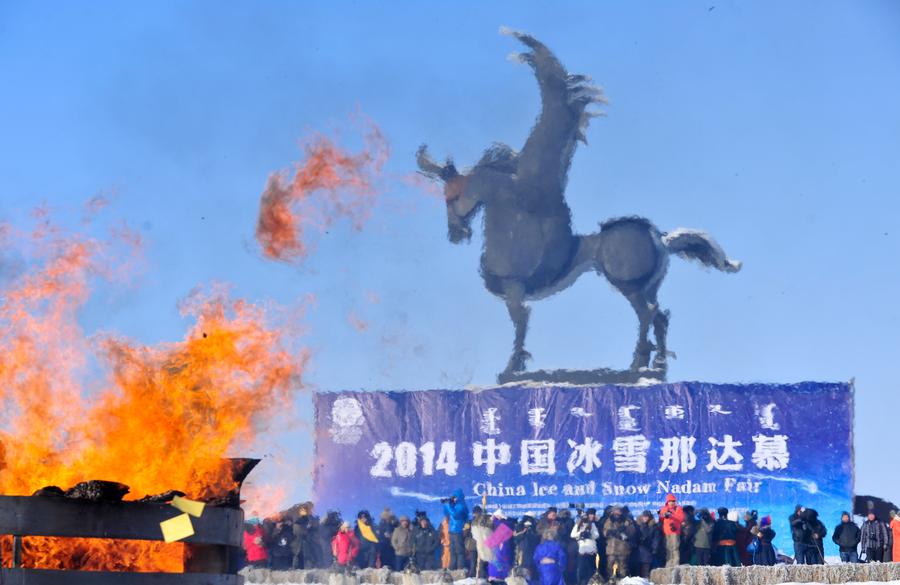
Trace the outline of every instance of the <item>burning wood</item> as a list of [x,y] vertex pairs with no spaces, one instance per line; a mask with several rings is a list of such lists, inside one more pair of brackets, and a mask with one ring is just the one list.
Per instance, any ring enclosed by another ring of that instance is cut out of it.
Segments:
[[[227,548],[239,546],[242,515],[239,510],[241,482],[258,460],[222,460],[231,452],[255,448],[258,428],[280,412],[288,411],[303,368],[303,352],[291,348],[291,327],[273,327],[264,310],[246,301],[230,299],[223,291],[193,294],[180,308],[195,321],[183,340],[147,347],[114,334],[82,332],[78,319],[98,278],[114,278],[117,268],[130,262],[117,256],[122,242],[97,240],[53,226],[43,213],[35,230],[22,232],[0,225],[0,245],[22,256],[26,270],[0,285],[0,495],[0,583],[14,571],[38,569],[153,572],[229,572]],[[183,543],[163,544],[160,523],[179,513],[166,503],[175,495],[185,495],[214,507],[193,523],[197,534]],[[95,362],[106,365],[105,370],[87,366]],[[89,478],[116,478],[125,483]],[[128,255],[134,249],[125,241]]]

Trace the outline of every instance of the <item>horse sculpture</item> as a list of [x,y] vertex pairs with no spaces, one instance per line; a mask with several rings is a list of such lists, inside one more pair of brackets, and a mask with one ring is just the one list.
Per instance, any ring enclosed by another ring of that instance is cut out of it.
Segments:
[[[430,158],[424,144],[417,153],[417,164],[424,175],[443,182],[447,211],[449,240],[455,244],[471,239],[471,223],[477,212],[484,208],[484,246],[481,261],[481,274],[487,289],[504,300],[515,329],[513,352],[499,381],[507,381],[523,371],[530,354],[524,349],[530,309],[525,303],[549,296],[570,286],[580,275],[591,269],[602,275],[628,299],[639,319],[639,334],[631,365],[631,372],[653,371],[664,376],[668,357],[666,340],[670,312],[660,309],[656,296],[667,270],[669,255],[673,253],[725,272],[738,272],[741,263],[730,260],[716,242],[701,230],[678,229],[668,234],[662,233],[647,219],[636,217],[613,219],[601,224],[599,233],[584,235],[573,234],[570,210],[565,199],[567,174],[578,141],[586,142],[585,133],[590,118],[599,115],[587,109],[592,105],[606,103],[602,91],[583,75],[570,75],[548,48],[529,34],[507,31],[531,50],[515,57],[533,68],[541,93],[542,111],[522,150],[517,152],[505,144],[493,144],[469,172],[460,174],[449,157],[443,166]],[[647,339],[652,324],[656,345]]]

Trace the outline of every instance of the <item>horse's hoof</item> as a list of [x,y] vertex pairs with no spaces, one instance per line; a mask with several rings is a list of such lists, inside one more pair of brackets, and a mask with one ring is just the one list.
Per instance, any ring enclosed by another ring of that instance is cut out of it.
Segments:
[[513,374],[525,371],[526,362],[532,359],[531,354],[524,350],[516,351],[511,357],[504,374]]
[[650,360],[648,355],[647,357],[635,358],[634,359],[630,367],[630,370],[636,372],[648,368]]

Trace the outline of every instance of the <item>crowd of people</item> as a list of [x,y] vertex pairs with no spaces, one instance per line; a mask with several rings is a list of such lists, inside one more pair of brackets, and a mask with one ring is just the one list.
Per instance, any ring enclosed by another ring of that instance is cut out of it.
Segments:
[[[396,517],[390,509],[383,510],[377,523],[366,509],[359,512],[353,525],[331,510],[321,519],[315,515],[312,502],[304,503],[278,516],[245,526],[244,545],[248,564],[279,570],[325,568],[337,565],[363,568],[388,567],[394,570],[464,570],[468,576],[503,582],[514,571],[536,585],[584,585],[597,573],[606,579],[634,575],[647,577],[654,567],[688,565],[773,565],[777,563],[825,564],[824,542],[829,532],[816,511],[798,505],[789,520],[794,549],[792,558],[775,550],[771,517],[750,510],[741,517],[725,508],[713,510],[680,505],[672,493],[658,511],[644,510],[636,516],[627,507],[609,506],[602,511],[573,504],[561,510],[551,507],[538,516],[507,517],[499,508],[489,514],[480,505],[469,510],[462,491],[458,490],[443,501],[443,515],[436,525],[424,510],[413,515]],[[900,561],[900,517],[893,513],[889,524],[870,512],[860,528],[846,511],[830,534],[840,553],[840,560],[847,563]]]

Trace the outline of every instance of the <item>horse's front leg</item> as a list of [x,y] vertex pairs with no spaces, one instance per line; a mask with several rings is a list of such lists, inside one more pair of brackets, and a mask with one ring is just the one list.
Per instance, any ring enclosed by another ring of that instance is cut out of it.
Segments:
[[655,349],[653,345],[648,339],[649,328],[651,324],[656,316],[658,308],[656,304],[649,301],[645,294],[641,293],[631,293],[626,296],[635,311],[639,321],[639,337],[634,352],[631,369],[635,371],[649,366],[651,352]]
[[503,296],[511,319],[515,328],[515,335],[513,351],[504,373],[509,374],[524,371],[526,362],[531,359],[531,355],[523,348],[527,331],[530,310],[525,304],[525,292],[524,285],[517,281],[506,281],[503,285]]

